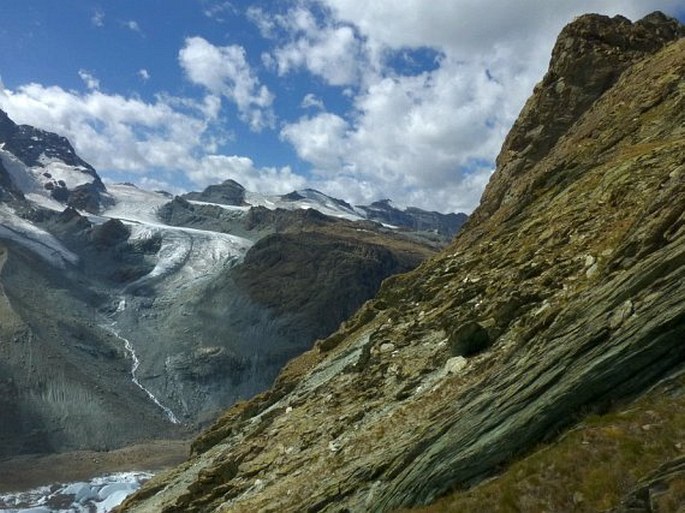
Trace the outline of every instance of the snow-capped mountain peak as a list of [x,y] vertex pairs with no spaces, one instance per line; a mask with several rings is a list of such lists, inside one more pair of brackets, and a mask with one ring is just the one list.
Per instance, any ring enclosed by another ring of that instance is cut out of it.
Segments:
[[17,125],[0,109],[0,169],[0,173],[5,173],[4,180],[0,180],[0,185],[7,193],[10,188],[14,194],[32,195],[33,201],[49,208],[56,209],[55,202],[63,208],[67,205],[83,210],[96,212],[107,198],[103,195],[106,189],[95,169],[78,156],[67,139],[56,134],[25,125]]

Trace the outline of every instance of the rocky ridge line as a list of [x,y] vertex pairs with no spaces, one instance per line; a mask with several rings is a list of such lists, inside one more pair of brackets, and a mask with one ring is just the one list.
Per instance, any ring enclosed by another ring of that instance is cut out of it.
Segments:
[[633,64],[646,56],[654,53],[668,43],[685,36],[685,28],[676,20],[657,11],[634,23],[622,16],[585,15],[565,27],[560,34],[553,49],[549,69],[524,107],[506,138],[497,160],[497,171],[487,185],[479,206],[472,216],[474,224],[492,214],[503,204],[515,209],[523,206],[523,198],[512,194],[509,188],[538,163],[579,118],[609,89],[614,85],[623,72]]

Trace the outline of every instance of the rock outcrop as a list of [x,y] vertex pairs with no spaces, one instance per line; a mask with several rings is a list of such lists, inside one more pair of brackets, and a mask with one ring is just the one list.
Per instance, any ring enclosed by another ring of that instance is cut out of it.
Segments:
[[245,205],[245,188],[240,184],[230,179],[219,184],[208,186],[203,192],[189,192],[182,197],[187,200],[193,200],[235,206]]
[[[682,26],[657,12],[634,24],[622,17],[582,16],[564,29],[554,50],[549,73],[529,100],[507,140],[479,209],[450,247],[409,274],[386,280],[378,295],[330,337],[286,366],[271,390],[231,409],[194,443],[190,461],[153,480],[121,507],[124,512],[392,511],[402,507],[429,503],[451,489],[475,485],[539,443],[553,438],[588,411],[607,409],[616,399],[629,400],[685,366],[685,41]],[[643,475],[647,487],[666,474],[656,471],[655,479]]]
[[474,214],[476,221],[490,215],[503,204],[511,203],[515,209],[522,206],[522,198],[513,196],[509,188],[512,181],[517,181],[541,160],[594,102],[612,86],[626,69],[636,62],[685,34],[683,26],[676,20],[656,12],[634,23],[621,16],[611,18],[599,15],[587,15],[563,29],[553,49],[549,69],[522,110],[515,124],[507,136],[497,160],[497,172],[487,186],[479,207]]

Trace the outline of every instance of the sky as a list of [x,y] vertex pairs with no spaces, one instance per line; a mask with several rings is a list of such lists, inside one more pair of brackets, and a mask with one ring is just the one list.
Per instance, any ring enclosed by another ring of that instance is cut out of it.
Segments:
[[0,106],[13,120],[66,135],[81,156],[96,168],[106,182],[132,182],[142,187],[178,193],[233,179],[253,191],[279,194],[310,187],[358,205],[390,197],[396,204],[446,212],[471,212],[477,204],[505,136],[536,83],[543,77],[555,39],[563,26],[581,13],[623,14],[634,21],[657,9],[685,21],[685,0],[230,0],[0,0]]

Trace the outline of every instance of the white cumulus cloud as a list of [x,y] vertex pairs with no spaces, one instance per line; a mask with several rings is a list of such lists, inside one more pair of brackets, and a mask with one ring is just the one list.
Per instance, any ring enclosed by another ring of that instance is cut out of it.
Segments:
[[281,14],[268,13],[258,8],[250,8],[247,12],[248,17],[259,29],[264,37],[273,39],[278,42],[272,52],[263,57],[264,62],[271,63],[281,77],[292,71],[303,69],[322,78],[330,85],[341,86],[357,83],[367,65],[363,43],[357,36],[352,25],[328,23],[332,20],[317,18],[306,6],[298,5]]
[[275,122],[271,107],[274,97],[267,87],[261,84],[256,74],[247,62],[245,49],[240,45],[216,46],[198,36],[187,38],[184,46],[179,53],[179,62],[189,80],[194,83],[202,86],[215,95],[220,95],[235,103],[242,120],[249,124],[252,130],[257,131],[273,126]]

